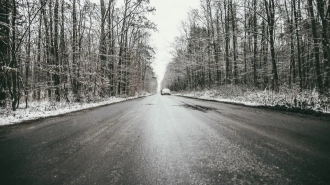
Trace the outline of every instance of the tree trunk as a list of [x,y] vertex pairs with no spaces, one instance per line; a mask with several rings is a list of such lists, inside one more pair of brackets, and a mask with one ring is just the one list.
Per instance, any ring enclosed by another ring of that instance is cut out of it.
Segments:
[[225,84],[229,84],[230,83],[229,80],[229,40],[230,42],[229,35],[229,11],[227,5],[226,0],[224,1],[225,21]]
[[255,87],[258,87],[257,74],[257,65],[256,67],[257,61],[257,48],[258,50],[257,39],[258,34],[257,31],[257,0],[254,0],[253,3],[254,12],[253,15],[253,47],[253,82]]
[[320,67],[319,50],[318,39],[315,16],[314,15],[313,2],[312,0],[308,0],[308,8],[310,16],[311,23],[312,29],[313,40],[314,46],[313,45],[314,50],[315,66],[317,78],[317,86],[320,93],[323,93],[323,88],[321,72]]
[[236,23],[235,19],[236,19],[235,9],[233,9],[233,5],[232,0],[230,2],[231,15],[233,38],[233,69],[233,78],[234,84],[238,84],[238,76],[237,59],[236,42],[237,42],[236,33]]
[[108,36],[109,44],[108,55],[110,56],[109,65],[109,76],[108,74],[110,89],[110,96],[114,96],[115,94],[115,77],[114,73],[115,73],[114,69],[115,57],[113,57],[115,54],[115,42],[113,25],[114,15],[114,0],[109,0],[108,7],[109,14],[108,19],[108,32],[109,32]]
[[244,8],[244,31],[245,29],[244,34],[244,42],[243,49],[244,57],[243,55],[244,59],[244,84],[247,85],[247,21],[248,17],[247,19],[246,5],[247,1],[245,0],[244,5],[245,5]]
[[325,14],[324,1],[320,0],[318,0],[317,3],[317,7],[322,24],[322,38],[323,54],[325,70],[324,82],[324,86],[325,90],[330,87],[330,82],[329,84],[330,78],[330,47],[328,31],[329,27],[328,28],[328,23],[330,20],[330,9],[330,2],[328,2],[328,9],[326,13]]
[[[298,67],[299,83],[300,91],[302,91],[303,85],[302,68],[301,50],[300,41],[301,40],[300,37],[298,26],[298,13],[296,7],[296,0],[292,0],[294,15],[295,24],[295,28],[297,44],[298,61]],[[301,0],[297,0],[299,1]]]
[[9,55],[10,47],[10,27],[4,25],[10,25],[9,16],[10,10],[9,5],[9,1],[5,0],[0,0],[2,4],[2,6],[0,6],[0,22],[2,22],[5,24],[0,24],[0,36],[1,34],[0,41],[0,95],[0,106],[2,107],[6,107],[6,89],[8,88],[10,76],[11,74],[6,71],[5,68],[10,62],[10,53]]
[[265,21],[262,21],[262,37],[261,41],[262,45],[263,64],[264,67],[263,72],[263,88],[267,88],[269,80],[268,79],[268,71],[267,67],[268,57],[268,42],[266,41],[268,36],[267,31],[266,24],[265,26]]
[[[217,13],[216,24],[217,35],[214,43],[214,52],[216,67],[216,77],[218,85],[221,85],[221,78],[220,61],[220,55],[219,57],[220,49],[219,45],[220,39],[220,32],[219,13]],[[217,10],[220,11],[222,10]]]
[[61,24],[60,43],[60,55],[59,60],[60,74],[63,74],[61,78],[64,84],[64,97],[67,102],[71,102],[70,101],[68,97],[68,89],[67,85],[70,78],[70,68],[69,63],[67,57],[66,51],[65,34],[65,26],[64,28],[65,17],[64,10],[65,0],[62,0],[61,5]]
[[56,0],[55,2],[54,15],[54,44],[53,48],[54,52],[54,62],[55,72],[53,78],[54,78],[55,94],[55,100],[59,102],[60,100],[60,83],[59,66],[60,68],[59,61],[59,56],[58,39],[59,35],[58,33],[59,15],[59,0]]
[[77,41],[77,23],[76,6],[76,0],[73,0],[72,15],[73,22],[72,27],[72,71],[72,75],[69,76],[72,78],[71,83],[72,89],[75,96],[78,96],[79,86],[77,77],[78,75],[78,66],[76,59]]
[[211,64],[212,60],[210,59],[214,58],[212,56],[212,46],[215,44],[212,44],[212,42],[215,43],[214,36],[214,31],[212,13],[211,1],[209,0],[207,0],[207,25],[208,29],[207,30],[209,41],[208,46],[209,44],[207,51],[208,49],[208,87],[210,90],[212,82]]
[[[295,59],[294,55],[295,55],[294,47],[293,28],[293,23],[292,19],[294,18],[290,17],[290,16],[287,5],[286,1],[284,1],[285,5],[285,8],[287,16],[286,23],[289,24],[288,28],[289,26],[290,40],[290,56],[289,71],[288,80],[289,86],[291,89],[292,83],[292,82],[295,83],[296,74],[295,73]],[[292,10],[291,11],[292,13]]]
[[54,64],[54,46],[53,21],[53,13],[52,9],[53,5],[52,1],[48,1],[49,3],[49,13],[47,17],[43,17],[46,19],[49,18],[48,30],[49,30],[48,40],[47,40],[49,47],[48,45],[49,53],[47,62],[48,70],[48,95],[49,99],[53,101],[53,96],[55,95],[52,95],[54,88],[54,66],[55,62]]
[[46,69],[47,69],[46,73],[46,77],[48,93],[48,97],[50,100],[51,96],[51,92],[50,85],[51,87],[50,80],[51,82],[50,71],[49,66],[51,65],[50,58],[51,39],[49,36],[49,27],[46,13],[45,9],[46,5],[47,2],[40,0],[40,2],[42,5],[41,11],[43,18],[45,30],[45,58],[47,65]]
[[18,93],[17,90],[18,84],[19,82],[17,80],[17,74],[18,68],[17,68],[16,49],[16,19],[17,13],[16,4],[16,0],[14,0],[12,6],[12,20],[11,24],[12,32],[12,45],[11,52],[12,58],[10,66],[12,71],[11,73],[12,87],[11,97],[12,101],[12,110],[15,111],[16,111],[18,104],[19,91]]
[[125,39],[126,34],[124,33],[128,32],[126,30],[126,22],[128,7],[129,2],[130,1],[126,0],[125,1],[124,17],[123,19],[122,28],[120,34],[121,34],[120,39],[119,57],[118,68],[119,75],[118,90],[118,95],[121,95],[123,91],[124,87],[125,89],[124,85],[123,80],[124,82],[124,65],[123,67],[124,60],[125,46],[124,46],[126,42],[126,37]]
[[273,87],[272,89],[276,92],[278,92],[279,91],[278,78],[276,61],[275,52],[274,30],[275,22],[275,7],[274,0],[271,0],[268,4],[267,0],[264,0],[267,17],[268,27],[269,35],[269,39],[271,55],[272,64],[273,82]]

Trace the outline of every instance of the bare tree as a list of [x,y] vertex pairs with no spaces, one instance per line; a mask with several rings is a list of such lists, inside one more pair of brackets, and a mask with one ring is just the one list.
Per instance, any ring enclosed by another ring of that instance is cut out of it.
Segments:
[[315,64],[317,79],[317,86],[320,92],[323,92],[323,86],[321,73],[320,66],[319,48],[318,42],[318,38],[316,24],[316,18],[314,15],[314,11],[313,2],[312,0],[308,0],[308,8],[310,16],[312,29],[313,41],[314,45],[313,46],[314,50]]
[[266,11],[268,25],[269,37],[270,47],[272,66],[272,72],[273,76],[272,77],[273,84],[273,88],[277,93],[279,90],[278,77],[276,60],[275,55],[275,46],[274,37],[275,19],[275,5],[274,0],[270,0],[269,4],[267,1],[268,0],[264,0],[264,3]]

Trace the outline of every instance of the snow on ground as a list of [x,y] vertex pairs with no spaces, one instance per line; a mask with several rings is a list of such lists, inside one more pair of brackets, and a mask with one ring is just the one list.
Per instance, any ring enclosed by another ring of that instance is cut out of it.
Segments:
[[[21,103],[19,107],[15,112],[9,109],[0,109],[0,126],[8,125],[13,124],[19,123],[23,121],[33,120],[46,117],[59,115],[68,113],[76,111],[110,104],[136,98],[143,97],[138,95],[133,97],[121,98],[112,97],[98,102],[86,103],[87,102],[82,103],[54,102],[45,101],[35,102],[29,102],[28,107],[29,108],[25,108],[25,103]],[[149,94],[144,94],[143,96],[151,95]]]
[[217,101],[230,103],[241,104],[249,106],[256,106],[281,107],[286,109],[297,110],[303,110],[320,112],[325,113],[330,113],[330,98],[326,96],[322,96],[318,94],[315,90],[307,92],[291,91],[285,90],[278,93],[268,90],[261,91],[255,90],[250,90],[239,88],[231,87],[226,90],[222,89],[187,92],[183,92],[175,93],[173,94],[189,97],[207,100],[213,100]]
[[[207,100],[213,100],[223,102],[241,104],[251,106],[268,106],[273,107],[278,106],[290,109],[309,110],[326,113],[330,113],[330,98],[326,96],[320,96],[315,90],[307,92],[307,91],[302,92],[296,91],[283,90],[278,93],[268,90],[261,91],[244,89],[244,88],[232,87],[228,88],[209,90],[189,92],[185,92],[173,93],[173,94]],[[50,116],[54,116],[72,112],[89,108],[105,105],[136,98],[142,97],[138,95],[134,97],[120,98],[112,97],[101,101],[89,103],[78,103],[56,102],[43,101],[37,102],[29,102],[29,107],[25,109],[25,104],[21,103],[19,108],[14,112],[8,108],[6,109],[0,109],[0,126],[13,124],[23,122],[21,121],[33,120]],[[150,94],[143,94],[144,97]]]

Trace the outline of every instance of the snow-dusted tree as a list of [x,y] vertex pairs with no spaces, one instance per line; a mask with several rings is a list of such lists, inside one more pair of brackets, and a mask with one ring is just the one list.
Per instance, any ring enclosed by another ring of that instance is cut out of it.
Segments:
[[[201,11],[195,10],[188,13],[188,24],[185,24],[181,36],[173,46],[182,45],[179,49],[174,47],[176,51],[174,56],[173,63],[169,64],[166,74],[165,79],[170,79],[174,76],[179,77],[174,80],[167,80],[166,84],[180,90],[193,90],[206,87],[215,87],[226,84],[234,84],[251,88],[271,89],[277,92],[281,89],[290,88],[304,90],[311,90],[316,88],[325,93],[329,88],[329,55],[329,11],[330,1],[308,0],[309,1],[294,0],[287,1],[281,0],[245,0],[244,2],[232,0],[219,1],[215,0],[203,0],[201,4]],[[179,80],[181,85],[177,87]]]
[[[24,94],[26,107],[29,99],[38,100],[47,99],[51,101],[83,101],[124,94],[131,95],[139,91],[148,90],[155,84],[156,80],[150,66],[150,62],[153,56],[153,50],[149,45],[149,31],[155,29],[155,25],[146,18],[146,14],[156,9],[148,6],[149,0],[126,0],[126,14],[124,6],[116,5],[115,0],[100,1],[101,7],[89,1],[45,0],[8,1],[0,0],[0,85],[0,100],[2,106],[7,95],[11,100],[13,110],[17,109],[21,95]],[[139,83],[145,83],[142,88],[136,88],[136,79],[140,79]],[[122,87],[117,95],[119,82]],[[137,70],[135,66],[140,66],[141,70]]]

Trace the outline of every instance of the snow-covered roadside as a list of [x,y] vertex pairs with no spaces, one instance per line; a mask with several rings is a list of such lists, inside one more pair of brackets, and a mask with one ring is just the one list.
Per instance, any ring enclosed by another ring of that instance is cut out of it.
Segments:
[[0,109],[0,126],[9,125],[19,123],[25,121],[48,117],[51,116],[55,116],[81,110],[99,106],[111,104],[123,101],[137,98],[150,95],[151,94],[146,94],[138,96],[123,98],[119,98],[113,97],[97,102],[93,103],[93,102],[89,103],[83,102],[85,103],[78,103],[56,102],[43,101],[39,102],[30,102],[28,108],[25,108],[25,104],[22,103],[18,109],[14,112],[9,109]]
[[172,93],[174,94],[194,98],[206,100],[212,100],[222,102],[240,104],[250,106],[258,106],[277,107],[281,107],[286,109],[297,110],[303,110],[319,112],[326,113],[330,113],[330,99],[327,97],[321,97],[316,91],[308,92],[300,92],[302,93],[292,92],[293,93],[283,92],[275,93],[272,91],[264,90],[266,91],[249,91],[238,93],[224,93],[218,90],[206,90],[204,91],[184,92]]

